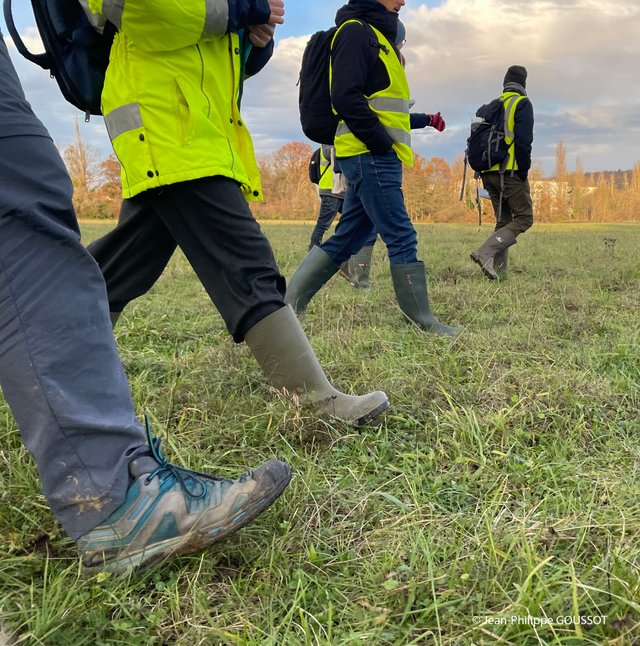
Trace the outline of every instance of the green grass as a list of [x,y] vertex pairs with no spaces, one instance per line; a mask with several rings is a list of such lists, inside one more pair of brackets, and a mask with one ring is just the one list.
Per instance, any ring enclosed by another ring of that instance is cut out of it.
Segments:
[[[6,631],[19,644],[65,645],[168,644],[394,644],[637,644],[640,631],[640,369],[638,225],[536,226],[511,250],[509,280],[499,284],[485,280],[467,255],[490,231],[473,226],[419,225],[420,255],[428,264],[431,304],[441,321],[467,329],[456,341],[430,336],[405,324],[395,301],[383,245],[375,247],[372,291],[359,292],[337,277],[313,299],[304,324],[321,362],[337,387],[352,393],[381,388],[389,394],[393,407],[379,426],[356,429],[318,417],[271,390],[245,346],[235,346],[184,258],[178,254],[153,290],[128,307],[115,332],[139,412],[148,408],[173,462],[230,476],[274,455],[291,462],[296,478],[280,500],[251,526],[201,554],[183,558],[124,581],[100,575],[81,579],[73,546],[51,516],[7,405],[0,402],[0,615]],[[284,274],[289,277],[303,257],[311,226],[264,225]],[[566,615],[607,617],[605,625],[540,624]],[[85,243],[108,229],[103,225],[85,225]],[[616,238],[612,257],[603,239]]]

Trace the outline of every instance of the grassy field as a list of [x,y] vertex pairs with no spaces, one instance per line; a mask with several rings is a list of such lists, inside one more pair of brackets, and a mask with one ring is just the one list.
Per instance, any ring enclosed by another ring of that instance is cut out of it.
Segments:
[[[372,291],[357,291],[336,277],[312,301],[304,325],[321,362],[337,387],[358,394],[378,387],[389,394],[393,406],[380,425],[356,429],[320,418],[271,390],[245,346],[235,346],[184,258],[177,255],[154,290],[131,305],[115,329],[139,413],[147,408],[173,462],[230,476],[275,455],[290,462],[296,476],[282,498],[252,525],[203,553],[181,559],[125,581],[102,575],[80,578],[74,547],[51,517],[8,407],[0,399],[0,617],[13,643],[46,645],[379,644],[610,644],[618,646],[640,644],[640,225],[536,226],[512,249],[510,279],[499,284],[485,280],[467,255],[490,231],[473,226],[419,225],[420,255],[428,264],[431,302],[440,321],[466,328],[457,340],[433,337],[405,324],[395,301],[383,245],[375,249]],[[289,277],[304,255],[311,226],[264,225],[284,274]],[[105,225],[84,225],[85,243],[108,229]]]

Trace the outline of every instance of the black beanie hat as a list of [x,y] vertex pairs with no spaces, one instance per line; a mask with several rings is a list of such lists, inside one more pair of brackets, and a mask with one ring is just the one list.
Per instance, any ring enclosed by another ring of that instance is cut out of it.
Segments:
[[522,86],[524,88],[526,88],[527,71],[524,66],[514,65],[509,67],[505,75],[503,85],[506,85],[510,83],[515,83]]

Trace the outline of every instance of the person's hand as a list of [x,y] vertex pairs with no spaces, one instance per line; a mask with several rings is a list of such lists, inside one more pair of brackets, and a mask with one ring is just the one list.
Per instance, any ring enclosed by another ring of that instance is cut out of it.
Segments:
[[273,37],[275,32],[275,24],[265,24],[263,25],[253,25],[249,26],[249,39],[253,46],[259,48],[263,48],[267,46]]
[[268,2],[271,12],[270,18],[268,24],[272,25],[283,24],[284,22],[284,16],[285,12],[284,7],[284,0],[268,0]]
[[442,117],[440,112],[434,114],[428,114],[427,116],[429,119],[429,123],[428,125],[434,128],[440,132],[444,131],[446,126],[444,119]]

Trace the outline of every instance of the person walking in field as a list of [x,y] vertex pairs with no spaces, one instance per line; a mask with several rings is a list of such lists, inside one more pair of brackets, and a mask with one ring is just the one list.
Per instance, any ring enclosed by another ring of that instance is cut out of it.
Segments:
[[342,209],[346,187],[342,179],[342,175],[336,167],[335,147],[323,144],[319,149],[319,161],[317,190],[320,200],[320,208],[317,220],[312,232],[308,249],[321,244],[324,235]]
[[495,230],[480,247],[470,254],[471,259],[479,266],[486,277],[493,280],[506,276],[508,264],[508,249],[516,243],[517,237],[532,227],[534,215],[528,175],[531,165],[534,119],[533,107],[526,91],[527,70],[524,66],[514,65],[508,68],[503,81],[503,91],[500,98],[504,105],[505,143],[509,146],[506,163],[501,167],[498,163],[489,170],[480,173],[481,180],[490,197],[496,218]]
[[104,570],[118,574],[174,556],[200,550],[238,530],[265,510],[283,492],[291,477],[289,466],[273,459],[234,480],[191,471],[168,462],[161,453],[160,441],[139,423],[112,332],[104,281],[95,263],[83,245],[72,203],[72,184],[50,135],[31,110],[9,57],[5,42],[0,32],[0,387],[17,423],[24,444],[34,458],[51,511],[78,548],[85,573]]
[[386,410],[390,402],[381,390],[357,397],[337,391],[328,381],[293,311],[284,302],[285,284],[269,244],[246,203],[263,198],[251,137],[238,107],[244,78],[260,70],[272,54],[275,25],[283,23],[283,0],[168,0],[153,4],[140,0],[85,0],[90,10],[118,25],[101,100],[105,122],[116,156],[121,163],[124,200],[117,228],[88,246],[105,278],[113,323],[128,303],[151,289],[179,245],[223,318],[235,342],[245,341],[273,386],[299,396],[319,412],[353,423],[364,423]]
[[417,257],[417,235],[406,209],[402,189],[402,165],[412,166],[413,162],[410,132],[412,125],[444,129],[444,121],[440,115],[415,115],[423,121],[420,125],[409,113],[410,93],[400,52],[396,46],[399,10],[405,5],[404,0],[350,0],[336,14],[337,31],[333,40],[330,67],[332,105],[340,118],[334,143],[340,167],[348,182],[342,214],[333,236],[321,245],[312,248],[289,282],[285,299],[301,317],[314,294],[338,271],[341,263],[360,251],[373,231],[377,231],[387,247],[396,297],[405,316],[423,330],[443,335],[455,335],[457,331],[437,320],[431,311],[427,290],[425,266]]

